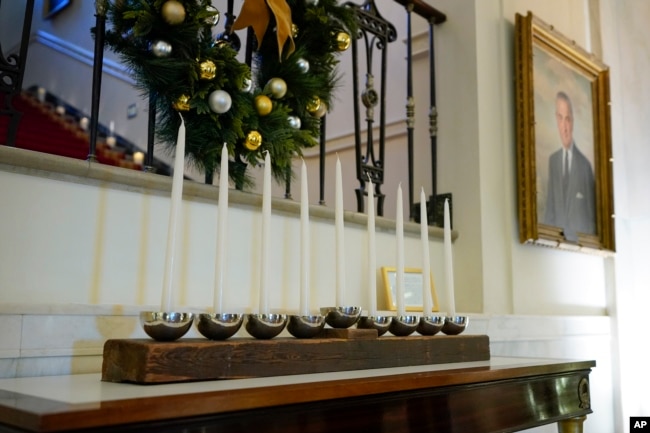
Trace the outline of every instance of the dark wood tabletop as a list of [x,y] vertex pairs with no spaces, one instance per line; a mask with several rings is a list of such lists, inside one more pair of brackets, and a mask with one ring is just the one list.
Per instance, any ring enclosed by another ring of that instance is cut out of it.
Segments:
[[482,432],[515,431],[558,421],[580,419],[591,412],[589,397],[589,373],[596,362],[516,358],[493,358],[488,361],[275,377],[154,385],[142,385],[102,382],[100,374],[8,379],[0,379],[0,432],[36,431],[41,432],[84,430],[101,431],[230,432],[234,431],[249,432],[260,430],[266,432],[370,432],[375,431],[408,432],[425,431],[448,432]]

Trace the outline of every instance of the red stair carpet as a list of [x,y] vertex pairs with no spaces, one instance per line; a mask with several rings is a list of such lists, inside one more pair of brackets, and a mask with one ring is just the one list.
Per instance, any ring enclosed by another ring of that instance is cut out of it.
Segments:
[[[72,158],[86,160],[89,153],[89,134],[80,128],[77,121],[71,116],[58,114],[51,104],[42,102],[26,92],[16,96],[13,100],[13,105],[16,110],[23,113],[16,135],[15,147]],[[126,155],[124,151],[111,148],[106,144],[104,138],[98,138],[96,149],[96,158],[100,163],[138,170],[142,169],[141,165],[134,163],[130,155]],[[10,116],[0,115],[0,144],[6,145]],[[5,96],[0,94],[1,101]]]

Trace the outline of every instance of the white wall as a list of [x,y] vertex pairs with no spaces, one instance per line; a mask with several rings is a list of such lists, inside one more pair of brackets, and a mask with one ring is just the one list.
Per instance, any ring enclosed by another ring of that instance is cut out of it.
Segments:
[[650,413],[650,405],[646,390],[648,383],[642,372],[650,360],[650,348],[640,342],[644,340],[641,322],[647,311],[646,307],[650,301],[650,270],[646,264],[650,255],[650,198],[647,193],[648,177],[647,167],[650,162],[650,150],[647,145],[647,138],[650,131],[648,104],[650,97],[650,82],[648,78],[650,45],[647,39],[639,36],[647,33],[647,19],[650,15],[650,6],[645,2],[629,0],[621,1],[602,0],[600,14],[602,22],[603,58],[611,67],[612,128],[614,147],[614,177],[616,200],[616,226],[618,253],[613,264],[612,284],[617,288],[612,295],[610,305],[611,313],[616,319],[618,338],[617,343],[620,379],[620,388],[616,389],[621,401],[621,417],[624,421],[638,414]]
[[[0,195],[4,203],[0,210],[0,237],[3,241],[0,251],[0,304],[76,304],[132,306],[159,306],[165,257],[170,200],[170,178],[125,170],[109,170],[105,167],[87,168],[87,162],[47,157],[59,165],[62,174],[13,168],[0,163]],[[216,188],[187,181],[178,236],[179,247],[175,277],[175,307],[203,311],[212,307],[216,245]],[[225,284],[229,288],[224,301],[234,312],[253,312],[258,310],[260,278],[260,196],[232,191],[230,199]],[[270,308],[288,312],[297,311],[299,300],[300,239],[298,203],[278,198],[274,204],[271,239]],[[335,301],[335,247],[332,214],[315,205],[312,209],[311,228],[311,257],[312,309],[333,305]],[[366,237],[365,217],[347,212],[345,232],[346,302],[368,308]],[[395,266],[394,222],[380,218],[377,233],[377,266]],[[407,223],[405,238],[405,267],[422,268],[419,225]],[[443,275],[441,229],[433,229],[430,243],[433,275]],[[27,152],[3,147],[0,152],[5,163],[22,165],[12,157]],[[385,295],[380,274],[374,291],[380,308],[386,309]],[[439,287],[439,301],[447,307],[447,297]],[[135,185],[125,185],[117,176],[134,180]],[[105,173],[99,179],[87,180],[94,173]]]

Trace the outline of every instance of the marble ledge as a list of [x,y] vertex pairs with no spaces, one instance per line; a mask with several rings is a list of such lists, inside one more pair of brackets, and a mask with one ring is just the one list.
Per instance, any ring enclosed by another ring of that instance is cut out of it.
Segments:
[[[5,146],[0,146],[0,171],[29,175],[88,185],[102,186],[129,191],[154,194],[162,196],[171,194],[171,177],[96,163]],[[183,187],[183,199],[207,202],[216,204],[218,200],[218,186],[202,184],[191,180],[185,180]],[[262,195],[229,189],[229,205],[258,208],[262,207]],[[271,202],[274,210],[300,218],[300,202],[275,196]],[[334,221],[334,208],[312,204],[309,211],[311,218],[315,218]],[[344,211],[344,219],[346,223],[362,226],[367,226],[367,215],[350,211]],[[394,220],[376,216],[376,230],[394,231],[396,227]],[[420,224],[408,221],[404,223],[404,233],[420,236]],[[429,235],[431,239],[443,239],[443,229],[439,227],[429,226]],[[456,240],[459,234],[457,230],[452,230],[452,240]]]

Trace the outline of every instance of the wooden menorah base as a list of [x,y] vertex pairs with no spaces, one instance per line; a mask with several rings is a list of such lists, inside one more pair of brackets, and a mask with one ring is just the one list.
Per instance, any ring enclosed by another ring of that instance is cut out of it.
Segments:
[[278,338],[267,340],[258,340],[250,338],[235,338],[224,341],[214,341],[203,339],[182,339],[172,342],[160,342],[148,339],[110,339],[104,344],[102,375],[102,381],[147,384],[264,377],[435,364],[490,360],[489,339],[487,335],[447,335],[398,337],[388,336],[376,337],[376,331],[372,330],[374,337],[365,332],[347,332],[344,336],[334,331],[314,339]]

